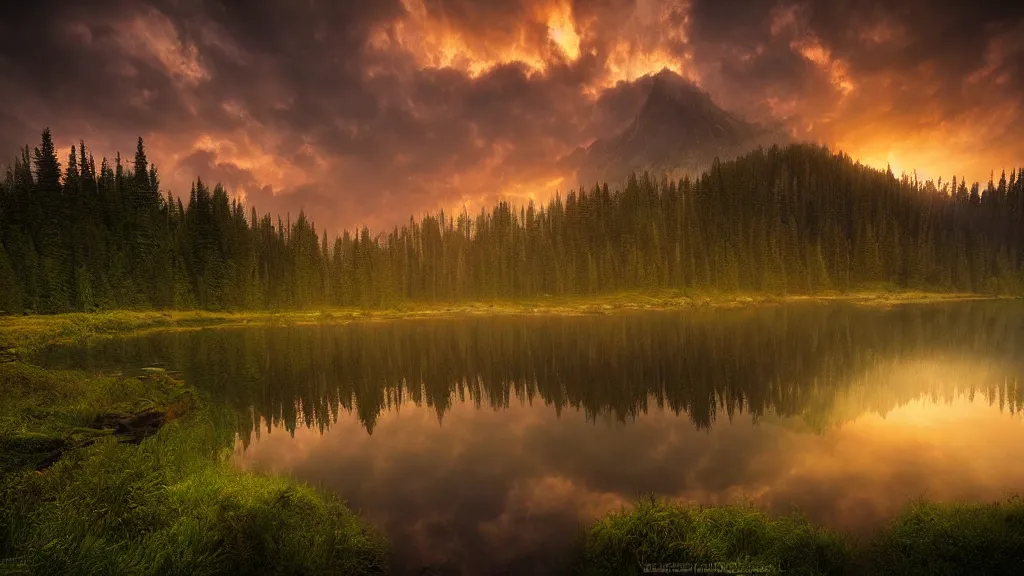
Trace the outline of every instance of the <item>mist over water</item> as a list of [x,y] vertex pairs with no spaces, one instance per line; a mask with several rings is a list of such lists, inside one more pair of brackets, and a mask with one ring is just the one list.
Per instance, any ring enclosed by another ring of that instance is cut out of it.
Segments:
[[856,533],[870,532],[914,499],[993,501],[1024,485],[1024,389],[1024,304],[1003,301],[873,308],[836,304],[814,304],[700,312],[619,313],[599,316],[478,317],[284,327],[263,326],[162,333],[45,351],[44,365],[132,371],[156,363],[175,371],[237,414],[236,465],[295,477],[334,490],[391,538],[402,570],[446,561],[466,573],[535,573],[560,561],[583,523],[648,493],[704,503],[729,503],[745,498],[775,513],[801,510],[819,524]]

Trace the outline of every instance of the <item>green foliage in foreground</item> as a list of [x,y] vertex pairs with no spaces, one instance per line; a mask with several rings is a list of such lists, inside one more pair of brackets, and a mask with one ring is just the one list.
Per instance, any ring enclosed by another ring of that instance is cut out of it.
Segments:
[[925,575],[931,576],[969,574],[1024,574],[1024,497],[1014,496],[1003,502],[982,504],[918,502],[910,506],[875,537],[865,555],[866,572],[877,574]]
[[19,362],[0,363],[0,394],[3,398],[0,408],[0,434],[15,432],[32,432],[58,434],[69,434],[81,432],[102,412],[131,412],[149,407],[164,405],[191,393],[182,383],[160,374],[143,380],[116,375],[89,375],[73,371],[48,370]]
[[13,472],[27,467],[33,469],[52,454],[59,457],[60,451],[110,433],[88,427],[102,413],[130,413],[158,406],[174,407],[179,414],[192,404],[192,394],[181,383],[163,375],[158,375],[145,381],[116,375],[88,376],[79,372],[47,370],[18,362],[0,363],[0,442],[0,473]]
[[[1,455],[7,469],[0,479],[0,569],[32,574],[378,574],[387,572],[388,547],[385,541],[335,498],[290,481],[236,471],[228,462],[233,438],[225,414],[207,407],[166,424],[157,435],[137,445],[121,444],[109,436],[89,446],[68,451],[58,462],[40,474],[30,468],[13,471],[11,452]],[[15,363],[0,366],[4,424],[0,437],[23,448],[29,437],[61,438],[70,433],[90,409],[117,407],[152,384],[130,378],[90,378],[79,373],[51,372]]]
[[869,540],[859,541],[816,527],[801,516],[774,518],[750,505],[702,507],[648,498],[640,500],[632,510],[611,513],[586,529],[575,573],[589,575],[641,574],[643,564],[686,564],[741,563],[764,574],[811,575],[856,574],[898,575],[1020,574],[1024,568],[1024,498],[1014,496],[1002,502],[983,504],[914,503]]
[[615,575],[640,574],[644,564],[744,562],[751,568],[777,573],[780,569],[788,575],[840,574],[852,558],[852,548],[841,536],[813,526],[806,518],[795,516],[774,519],[752,506],[730,506],[710,507],[682,505],[648,498],[639,501],[633,510],[609,514],[588,529],[585,535],[578,573],[590,575]]

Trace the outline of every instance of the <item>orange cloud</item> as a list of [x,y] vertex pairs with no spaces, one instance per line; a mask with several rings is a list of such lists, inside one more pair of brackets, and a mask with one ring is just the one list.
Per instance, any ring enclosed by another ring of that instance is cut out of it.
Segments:
[[543,73],[553,64],[577,62],[585,54],[604,62],[604,68],[591,92],[623,82],[629,82],[666,68],[685,75],[688,71],[685,60],[669,50],[664,43],[686,44],[686,22],[666,26],[666,17],[685,9],[685,2],[658,3],[645,0],[638,3],[632,14],[618,24],[623,32],[620,39],[612,41],[601,36],[596,16],[580,19],[568,0],[528,3],[523,21],[504,23],[501,31],[480,31],[461,28],[442,14],[432,14],[422,0],[401,0],[407,11],[405,19],[377,26],[368,37],[368,47],[377,51],[402,51],[410,54],[421,67],[440,68],[450,67],[476,77],[500,65],[519,62],[532,72]]
[[[410,54],[421,67],[442,68],[454,68],[475,77],[499,65],[520,62],[533,71],[544,71],[551,56],[549,40],[564,50],[571,46],[573,27],[566,28],[566,22],[571,23],[571,14],[553,12],[547,15],[533,13],[530,21],[513,23],[495,38],[472,30],[461,29],[442,14],[431,14],[423,0],[401,0],[407,15],[403,19],[378,26],[369,35],[368,46],[377,51],[399,50]],[[537,26],[544,27],[544,38],[537,34]],[[549,18],[558,28],[550,28]]]
[[166,16],[153,8],[139,13],[121,25],[118,40],[128,52],[147,54],[161,65],[168,74],[187,86],[195,86],[211,77],[211,73],[202,63],[197,45],[180,38],[178,31]]
[[615,45],[607,59],[607,70],[600,88],[611,86],[619,82],[630,82],[647,75],[653,75],[665,69],[670,70],[682,76],[693,79],[692,73],[685,67],[685,63],[675,56],[660,48],[656,48],[649,50],[637,50],[634,44],[627,42],[623,42]]
[[[808,135],[843,150],[868,165],[884,170],[888,163],[896,175],[916,172],[921,180],[942,178],[948,182],[952,176],[986,182],[992,170],[1012,169],[1020,163],[1022,150],[1001,142],[1007,128],[1020,118],[1019,103],[1010,98],[965,86],[964,93],[980,101],[952,115],[946,108],[944,100],[937,94],[933,98],[922,97],[911,110],[893,108],[892,103],[911,83],[923,90],[939,85],[938,76],[942,72],[931,67],[923,67],[912,75],[895,76],[887,71],[861,80],[862,93],[857,100],[838,105],[831,111],[831,118],[808,131]],[[976,82],[969,77],[964,84]]]
[[821,44],[816,38],[807,37],[791,42],[791,47],[805,58],[816,65],[822,71],[828,75],[833,85],[845,96],[855,88],[854,84],[849,77],[846,63],[841,60],[832,56],[830,51]]
[[580,37],[576,29],[576,24],[572,14],[571,4],[564,0],[554,5],[552,12],[547,18],[548,34],[549,39],[556,44],[565,56],[571,61],[578,59],[580,55]]

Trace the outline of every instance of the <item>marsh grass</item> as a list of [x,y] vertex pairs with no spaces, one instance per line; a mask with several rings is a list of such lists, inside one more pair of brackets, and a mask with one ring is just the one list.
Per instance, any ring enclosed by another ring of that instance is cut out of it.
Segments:
[[254,315],[195,311],[162,312],[158,311],[113,311],[94,313],[74,313],[54,315],[0,316],[0,350],[8,351],[18,357],[30,354],[49,344],[73,342],[95,337],[132,334],[154,329],[188,328],[245,322],[252,319]]
[[610,513],[589,527],[583,538],[575,573],[590,575],[616,575],[641,574],[643,564],[744,562],[772,573],[777,568],[787,575],[842,574],[852,557],[852,546],[838,534],[816,527],[805,518],[797,515],[773,518],[751,505],[743,504],[709,507],[677,503],[650,497],[638,500],[633,509]]
[[23,566],[29,573],[96,574],[372,574],[386,571],[387,544],[335,499],[289,481],[236,471],[216,449],[220,441],[213,422],[172,422],[155,437],[135,446],[106,441],[72,453],[42,474],[23,473],[8,481],[3,507],[6,525],[13,526],[6,539],[7,555],[24,559]]
[[14,472],[23,468],[34,469],[57,457],[65,450],[109,434],[109,430],[96,430],[89,426],[103,412],[129,413],[145,407],[163,405],[175,406],[180,413],[190,400],[189,392],[180,383],[165,377],[151,378],[145,381],[114,375],[89,376],[75,372],[46,370],[19,362],[0,364],[0,438],[0,473]]
[[184,330],[208,327],[262,324],[287,325],[455,316],[546,314],[568,315],[585,314],[603,314],[619,310],[723,309],[797,302],[847,302],[856,304],[886,306],[899,303],[944,302],[962,300],[993,299],[998,297],[973,294],[922,292],[876,287],[868,290],[841,293],[832,291],[809,295],[709,292],[671,289],[584,296],[544,296],[527,299],[501,299],[471,302],[402,302],[390,307],[366,308],[338,308],[298,311],[213,312],[209,311],[117,311],[33,316],[0,316],[0,364],[7,358],[25,358],[47,345],[80,341],[92,338],[140,334],[156,330]]
[[[377,574],[387,572],[387,542],[352,513],[337,498],[289,480],[238,471],[229,464],[234,439],[232,415],[197,402],[139,445],[125,444],[107,434],[84,428],[99,413],[155,406],[172,406],[190,391],[162,373],[141,379],[45,370],[17,362],[0,365],[0,392],[5,401],[0,406],[0,574]],[[54,464],[37,473],[33,456],[67,446],[91,434],[93,443],[66,450]]]
[[[179,382],[163,374],[156,374],[142,379],[125,377],[119,374],[103,375],[87,375],[81,372],[48,370],[20,362],[0,363],[0,397],[4,398],[0,406],[0,437],[10,439],[20,434],[28,437],[42,435],[72,439],[95,435],[100,432],[89,428],[96,418],[102,413],[129,413],[157,406],[166,407],[178,413],[186,412],[192,401],[192,391]],[[0,450],[0,462],[4,454]]]
[[918,501],[909,506],[878,533],[865,548],[860,564],[863,572],[874,574],[934,575],[985,574],[1024,574],[1024,497],[1012,496],[1001,502],[987,503],[941,503]]
[[776,568],[786,575],[959,575],[966,574],[1009,575],[1024,574],[1024,498],[1013,496],[999,502],[981,504],[914,502],[876,534],[862,540],[817,527],[800,515],[773,517],[746,503],[709,507],[678,503],[651,497],[640,499],[632,509],[613,512],[586,528],[580,540],[573,574],[606,575],[641,574],[643,564],[739,562],[764,569],[768,575]]

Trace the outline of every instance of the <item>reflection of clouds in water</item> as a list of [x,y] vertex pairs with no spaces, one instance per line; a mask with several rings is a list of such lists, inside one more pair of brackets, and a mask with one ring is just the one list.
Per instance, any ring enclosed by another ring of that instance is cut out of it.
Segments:
[[[881,416],[869,413],[819,435],[799,431],[801,427],[768,419],[755,427],[745,415],[702,431],[673,413],[653,410],[627,426],[588,422],[580,411],[565,411],[559,419],[551,406],[512,404],[505,411],[479,410],[469,404],[456,404],[439,427],[434,409],[405,404],[400,413],[384,412],[370,437],[353,414],[344,414],[325,435],[300,427],[293,438],[279,428],[235,456],[241,466],[283,472],[334,490],[388,533],[400,554],[425,562],[465,559],[464,570],[475,573],[493,565],[548,564],[572,541],[580,522],[623,506],[638,494],[652,492],[688,501],[720,504],[747,497],[771,511],[782,513],[798,508],[819,523],[853,531],[868,530],[898,511],[912,498],[994,500],[1024,483],[1024,418],[1009,414],[979,397],[973,403],[963,397],[948,402],[912,401]],[[843,401],[856,403],[891,386],[911,386],[917,370],[894,370],[870,376]],[[937,373],[970,376],[964,366],[934,367]]]
[[[998,409],[961,400],[950,406],[930,404],[927,409],[943,423],[938,426],[920,426],[901,419],[901,412],[924,410],[923,400],[893,411],[895,419],[883,420],[880,416],[870,415],[825,435],[794,437],[790,443],[787,477],[765,494],[764,504],[778,511],[795,505],[816,520],[830,526],[857,531],[869,529],[896,513],[910,500],[921,496],[937,500],[994,500],[1019,487],[1024,479],[1024,452],[1018,444],[1024,429],[1020,418],[998,413]],[[951,412],[964,415],[958,422],[946,415]]]

